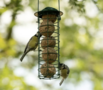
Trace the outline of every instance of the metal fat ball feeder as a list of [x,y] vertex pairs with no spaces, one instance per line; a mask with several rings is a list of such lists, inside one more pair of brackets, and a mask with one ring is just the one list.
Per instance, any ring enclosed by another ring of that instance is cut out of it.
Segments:
[[39,42],[38,47],[38,77],[41,79],[56,79],[60,77],[59,65],[60,61],[60,50],[59,52],[60,48],[59,43],[60,43],[59,36],[60,35],[59,30],[60,29],[59,24],[60,18],[62,14],[63,16],[63,14],[60,10],[60,9],[58,10],[52,7],[47,7],[40,11],[39,10],[39,6],[38,9],[38,13],[37,11],[34,15],[38,17],[38,25],[39,35],[42,34],[42,38],[40,40],[38,37]]

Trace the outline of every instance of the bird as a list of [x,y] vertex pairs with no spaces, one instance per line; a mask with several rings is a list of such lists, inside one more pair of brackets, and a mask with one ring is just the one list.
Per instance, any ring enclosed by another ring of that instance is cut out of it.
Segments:
[[31,37],[31,38],[28,42],[26,46],[23,54],[21,58],[20,59],[21,63],[23,59],[28,52],[31,51],[35,50],[37,48],[40,37],[42,36],[39,32],[39,30],[35,35]]
[[59,63],[59,68],[61,73],[60,74],[62,77],[62,81],[61,79],[60,85],[60,87],[65,79],[66,79],[70,72],[70,70],[68,66],[62,63]]

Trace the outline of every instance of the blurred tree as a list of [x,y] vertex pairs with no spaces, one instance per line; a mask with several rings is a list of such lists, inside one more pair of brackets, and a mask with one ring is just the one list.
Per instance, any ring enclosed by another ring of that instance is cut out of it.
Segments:
[[[90,80],[93,81],[93,90],[103,90],[103,69],[102,71],[103,65],[103,44],[103,34],[102,37],[99,37],[103,31],[102,32],[103,26],[102,28],[103,22],[103,13],[102,15],[103,9],[102,0],[61,0],[61,11],[62,9],[64,14],[60,23],[60,30],[61,36],[60,34],[61,58],[61,62],[68,61],[68,62],[72,60],[75,64],[75,66],[71,67],[70,66],[71,72],[69,78],[70,78],[68,81],[74,84],[77,83],[82,80],[81,74],[84,72],[90,76]],[[24,48],[23,44],[16,41],[13,37],[13,27],[18,24],[16,21],[16,17],[21,13],[19,12],[23,12],[26,7],[30,7],[33,11],[37,11],[37,0],[9,0],[9,3],[5,0],[1,0],[4,6],[0,6],[0,26],[2,26],[2,19],[1,19],[5,12],[10,11],[11,11],[11,20],[9,24],[5,25],[5,28],[0,27],[0,29],[4,29],[0,31],[0,80],[0,90],[35,90],[37,89],[33,87],[26,84],[23,78],[24,77],[19,77],[14,74],[14,72],[15,68],[20,67],[24,67],[25,69],[32,70],[36,64],[37,62],[32,60],[37,59],[37,55],[27,56],[27,59],[29,59],[29,63],[27,62],[21,65],[20,62],[17,66],[12,62],[17,62],[17,59],[19,62],[19,59],[22,53]],[[48,5],[46,1],[47,0],[41,0],[41,6],[45,7]],[[57,3],[56,0],[55,1],[54,3]],[[54,6],[55,8],[55,4],[53,4]]]

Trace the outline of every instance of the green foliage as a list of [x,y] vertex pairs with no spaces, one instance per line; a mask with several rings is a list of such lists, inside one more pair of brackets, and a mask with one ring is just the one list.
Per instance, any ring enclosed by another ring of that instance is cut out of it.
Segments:
[[36,90],[36,89],[28,85],[27,87],[25,83],[23,80],[23,78],[15,76],[13,73],[13,71],[10,67],[9,69],[8,66],[6,66],[2,69],[0,69],[0,73],[2,73],[2,75],[0,77],[0,90],[9,90],[13,89],[22,90]]
[[75,8],[78,12],[82,12],[83,14],[85,12],[84,5],[85,0],[79,0],[81,1],[77,0],[69,0],[69,3],[71,7],[71,9]]
[[[61,8],[61,11],[64,10],[64,14],[62,18],[61,16],[60,29],[60,48],[61,62],[67,61],[71,60],[75,62],[75,67],[72,67],[70,68],[71,72],[69,78],[70,81],[68,81],[74,83],[72,84],[77,84],[78,82],[82,80],[81,77],[81,73],[85,72],[90,76],[90,80],[93,81],[94,88],[92,89],[95,90],[102,90],[103,88],[103,69],[102,71],[103,65],[103,47],[99,49],[97,45],[95,49],[95,46],[96,42],[102,39],[95,39],[99,37],[96,36],[98,32],[100,32],[101,29],[103,24],[103,13],[102,15],[103,9],[102,0],[91,0],[91,2],[95,5],[98,10],[98,14],[97,15],[93,17],[89,17],[85,8],[86,2],[90,2],[90,0],[68,0],[68,7],[66,7],[65,6]],[[12,37],[13,35],[13,29],[16,24],[17,26],[16,18],[20,11],[24,12],[23,11],[26,7],[30,7],[33,10],[37,11],[37,0],[30,0],[29,1],[26,5],[22,4],[22,2],[23,0],[11,0],[8,3],[4,1],[5,6],[1,8],[0,9],[0,16],[2,16],[5,12],[9,10],[12,11],[12,19],[9,25],[5,26],[6,29],[4,31],[6,32],[1,32],[0,30],[0,74],[0,90],[36,90],[36,88],[25,83],[23,77],[19,77],[14,74],[15,67],[11,68],[9,64],[11,61],[17,59],[18,61],[20,57],[24,48],[25,47],[21,44],[23,43],[19,43]],[[36,59],[37,59],[37,52],[35,55],[27,56],[27,59],[29,59],[29,61],[21,65],[26,69],[31,70],[32,70],[36,64],[38,62],[33,60]],[[41,8],[44,7],[48,6],[47,0],[42,0],[40,4]],[[79,19],[77,23],[76,20],[77,18],[81,18],[86,22],[82,22],[82,24],[77,24],[81,21]],[[28,0],[25,0],[23,1],[26,3]],[[54,7],[57,7],[55,6],[57,5],[53,4]],[[51,2],[55,1],[56,4],[56,0],[54,0]],[[17,66],[17,68],[19,67],[21,66]],[[69,8],[70,5],[71,8]],[[62,1],[64,0],[60,0]]]
[[9,9],[5,7],[6,8],[0,8],[0,15]]

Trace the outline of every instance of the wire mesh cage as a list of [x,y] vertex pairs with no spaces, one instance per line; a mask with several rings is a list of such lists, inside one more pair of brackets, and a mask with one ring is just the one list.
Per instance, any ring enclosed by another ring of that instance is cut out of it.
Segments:
[[[39,40],[38,47],[38,77],[41,79],[56,79],[60,77],[59,65],[60,61],[60,48],[59,44],[60,42],[59,38],[60,34],[59,29],[60,29],[59,24],[60,18],[63,13],[61,11],[51,7],[47,7],[40,11],[39,10],[39,6],[38,8],[38,12],[34,13],[36,14],[34,15],[38,17],[38,24],[39,36],[41,33],[42,37],[41,40],[39,37],[38,40]],[[38,0],[38,4],[39,4],[39,0]]]

